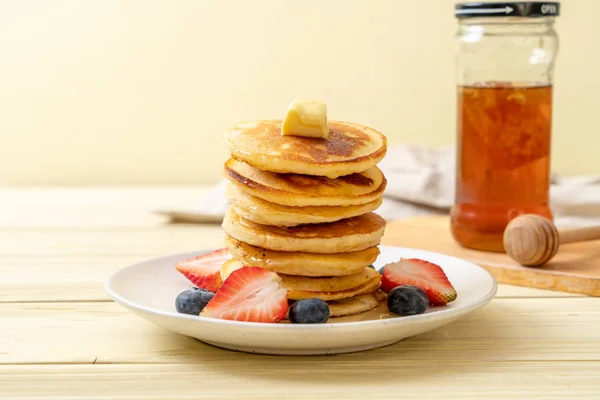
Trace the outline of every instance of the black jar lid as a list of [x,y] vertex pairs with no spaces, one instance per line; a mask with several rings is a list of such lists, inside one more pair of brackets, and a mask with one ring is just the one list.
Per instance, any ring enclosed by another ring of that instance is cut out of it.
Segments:
[[474,2],[472,3],[460,3],[455,5],[455,16],[460,19],[478,17],[525,17],[529,18],[540,17],[555,17],[559,15],[560,7],[560,2],[500,2],[484,3]]

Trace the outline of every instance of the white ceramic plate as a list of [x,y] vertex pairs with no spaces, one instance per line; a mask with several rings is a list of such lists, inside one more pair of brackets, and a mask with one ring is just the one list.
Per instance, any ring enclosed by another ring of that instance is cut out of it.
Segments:
[[430,307],[426,314],[404,317],[390,315],[384,302],[375,310],[353,316],[334,319],[326,324],[304,325],[284,323],[272,324],[229,321],[176,313],[175,298],[180,292],[193,286],[174,269],[174,263],[203,253],[197,252],[180,254],[149,260],[123,268],[110,277],[105,284],[106,292],[116,301],[144,319],[174,332],[193,337],[216,346],[234,350],[259,353],[296,355],[345,353],[370,349],[388,345],[406,338],[426,332],[452,322],[487,304],[495,295],[497,288],[494,278],[481,267],[463,260],[431,252],[404,248],[381,246],[381,253],[375,265],[377,269],[387,263],[403,258],[419,258],[433,262],[441,266],[458,292],[457,300],[445,307]]

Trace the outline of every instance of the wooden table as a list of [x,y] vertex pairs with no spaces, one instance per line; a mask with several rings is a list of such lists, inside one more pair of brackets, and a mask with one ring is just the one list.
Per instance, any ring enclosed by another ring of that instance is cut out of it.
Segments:
[[218,349],[164,330],[130,314],[109,299],[103,291],[103,280],[122,266],[151,257],[221,245],[222,237],[218,226],[170,224],[151,214],[151,209],[192,206],[200,196],[203,188],[172,187],[168,188],[130,188],[0,189],[0,399],[28,398],[33,399],[196,399],[200,398],[287,399],[372,399],[407,398],[430,399],[600,399],[600,299],[502,285],[496,298],[487,307],[451,325],[379,350],[330,357],[285,357],[250,355]]

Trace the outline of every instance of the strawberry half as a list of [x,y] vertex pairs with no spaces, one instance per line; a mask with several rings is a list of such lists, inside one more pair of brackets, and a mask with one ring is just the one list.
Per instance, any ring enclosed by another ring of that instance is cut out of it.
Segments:
[[388,264],[384,268],[382,279],[382,287],[384,291],[388,293],[394,288],[401,285],[411,285],[416,286],[424,290],[429,297],[430,305],[444,305],[455,300],[457,296],[456,290],[449,281],[443,270],[437,265],[430,262],[418,259],[402,259],[397,262]]
[[287,291],[281,284],[281,280],[277,274],[262,268],[246,266],[232,272],[212,299],[201,312],[201,316],[230,320],[256,322],[275,323],[281,321],[286,314],[288,308]]
[[222,280],[220,274],[221,268],[224,262],[232,258],[227,249],[224,248],[183,261],[176,264],[175,268],[194,284],[200,288],[216,292],[222,284]]

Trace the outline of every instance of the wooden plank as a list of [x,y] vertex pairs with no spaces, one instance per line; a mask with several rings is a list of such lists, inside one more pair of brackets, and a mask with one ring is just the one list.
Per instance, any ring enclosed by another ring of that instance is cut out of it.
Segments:
[[183,205],[194,205],[197,201],[196,196],[204,194],[211,189],[213,185],[197,185],[121,186],[100,185],[96,186],[56,186],[52,187],[36,186],[18,186],[0,187],[1,207],[27,207],[42,208],[65,207],[69,208],[76,207],[101,207],[110,208],[121,207],[149,209],[157,204],[162,204],[166,206]]
[[[222,233],[218,225],[171,225],[150,213],[154,207],[177,208],[189,203],[191,198],[199,198],[207,187],[159,187],[155,188],[101,187],[97,188],[38,188],[0,189],[0,277],[0,301],[56,301],[107,300],[102,287],[103,281],[118,268],[142,260],[174,253],[222,246]],[[501,287],[498,295],[502,297],[564,296],[564,294],[511,287]]]
[[[147,255],[30,255],[0,256],[0,302],[33,302],[56,301],[106,301],[110,298],[105,294],[103,287],[104,281],[114,272],[123,267],[157,255],[150,253],[153,249],[149,247]],[[500,285],[497,297],[562,297],[569,296],[573,297],[579,295],[506,285]],[[207,240],[212,240],[219,237],[218,227],[213,237]]]
[[0,275],[2,279],[0,283],[0,302],[34,302],[57,301],[110,301],[103,288],[104,282],[110,275],[119,269],[147,258],[136,255],[128,255],[115,256],[105,255],[73,256],[0,256]]
[[[102,271],[100,279],[90,280],[100,271],[96,270],[87,277],[84,270],[75,276],[70,276],[70,280],[80,279],[80,281],[68,282],[60,281],[60,274],[54,274],[51,281],[39,281],[37,276],[22,274],[22,282],[15,282],[8,284],[0,284],[0,303],[7,302],[52,302],[85,301],[110,301],[110,297],[104,292],[103,283],[104,274]],[[578,297],[581,295],[569,294],[563,295],[559,292],[534,289],[508,285],[500,285],[496,298],[555,298]],[[106,277],[114,270],[119,269],[110,266]]]
[[111,301],[110,297],[105,293],[102,284],[85,282],[77,283],[60,283],[34,283],[12,284],[0,284],[0,303],[29,302],[81,302],[85,301],[98,302],[98,301],[105,302]]
[[582,295],[572,293],[553,291],[527,287],[504,284],[498,284],[498,291],[495,298],[521,298],[544,297],[552,297],[556,298],[565,297],[581,297]]
[[155,226],[167,220],[163,217],[153,214],[152,210],[163,209],[184,209],[193,207],[211,187],[209,186],[180,186],[166,187],[99,187],[33,188],[0,188],[0,230],[39,229],[57,228],[55,229],[102,227],[138,227]]
[[[113,302],[85,303],[0,303],[0,364],[49,363],[202,363],[212,359],[225,358],[242,365],[250,358],[205,345],[193,339],[171,333],[129,313]],[[566,361],[600,361],[600,299],[579,297],[559,299],[498,299],[479,311],[450,325],[385,348],[372,351],[372,356],[343,356],[347,361],[394,356],[398,362],[446,362]]]
[[273,357],[232,355],[227,358],[214,359],[209,355],[199,354],[198,364],[79,365],[37,366],[0,366],[0,399],[13,399],[24,398],[40,400],[47,399],[143,399],[147,400],[182,399],[308,399],[420,399],[424,400],[455,399],[539,400],[560,399],[597,400],[600,389],[598,377],[599,364],[595,362],[492,363],[488,362],[418,363],[405,361],[390,353],[380,352],[368,352],[357,355],[334,357]]
[[525,267],[520,265],[505,254],[477,251],[464,248],[458,245],[453,239],[450,233],[448,217],[430,216],[394,222],[387,225],[384,244],[412,247],[439,252],[472,261],[486,268],[499,282],[516,285],[596,296],[600,296],[600,240],[572,244],[561,246],[556,256],[545,266],[538,268]]
[[[106,299],[101,286],[106,277],[121,266],[152,257],[210,247],[220,247],[222,235],[218,226],[167,225],[148,212],[155,206],[162,208],[180,206],[182,197],[171,201],[172,190],[123,191],[116,197],[113,190],[90,191],[86,188],[47,195],[44,190],[13,194],[11,209],[4,200],[6,191],[0,191],[0,301],[26,301],[31,303],[0,303],[0,367],[0,398],[203,398],[232,397],[243,398],[388,398],[392,397],[421,398],[480,398],[483,391],[487,398],[596,398],[600,391],[597,376],[600,366],[600,308],[596,298],[570,297],[566,294],[501,285],[498,298],[484,309],[449,326],[376,351],[339,356],[311,358],[254,356],[221,350],[169,332],[145,322],[111,302],[80,302]],[[65,363],[79,365],[15,365],[17,364]],[[37,300],[78,302],[37,303]]]
[[170,225],[163,228],[145,228],[141,230],[126,231],[96,230],[89,231],[5,232],[0,233],[0,302],[15,301],[60,301],[109,300],[103,289],[104,281],[115,271],[130,264],[148,259],[176,253],[222,247],[223,234],[219,226]]
[[97,256],[112,255],[138,255],[144,257],[155,257],[177,253],[217,247],[223,247],[223,239],[224,235],[219,225],[165,225],[156,227],[124,229],[123,230],[90,228],[83,230],[45,230],[0,232],[0,256],[76,256],[89,255]]

